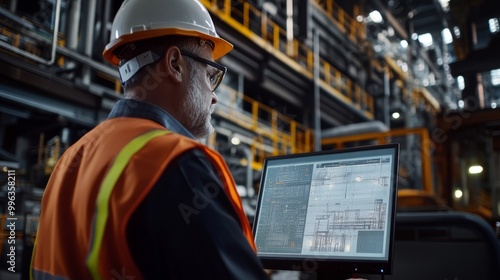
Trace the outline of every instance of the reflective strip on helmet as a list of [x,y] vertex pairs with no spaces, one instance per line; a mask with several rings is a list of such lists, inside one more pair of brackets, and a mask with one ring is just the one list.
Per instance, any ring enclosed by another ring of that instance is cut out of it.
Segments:
[[122,85],[136,74],[141,68],[157,61],[161,57],[158,55],[150,51],[147,51],[131,59],[118,68]]
[[94,217],[94,221],[90,251],[87,258],[87,266],[91,275],[92,279],[101,279],[98,269],[100,248],[103,240],[104,232],[109,214],[109,202],[113,189],[115,185],[132,156],[134,155],[151,140],[159,136],[167,134],[172,132],[166,130],[154,130],[143,134],[135,138],[124,147],[119,153],[115,159],[113,164],[104,179],[97,197],[96,206],[97,206],[96,213]]

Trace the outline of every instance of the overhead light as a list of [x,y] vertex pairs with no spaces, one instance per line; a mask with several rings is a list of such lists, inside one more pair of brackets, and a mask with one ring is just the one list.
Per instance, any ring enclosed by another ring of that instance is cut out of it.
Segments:
[[379,11],[375,10],[369,13],[369,17],[373,22],[377,23],[381,23],[383,20],[382,16]]
[[233,145],[239,145],[241,142],[241,140],[237,137],[232,137],[231,142]]
[[403,71],[404,72],[408,72],[408,64],[407,63],[403,63],[401,67]]
[[408,47],[408,42],[405,40],[401,40],[400,43],[401,47],[405,49]]
[[425,47],[428,47],[432,45],[433,43],[433,39],[431,34],[430,33],[426,33],[418,36],[418,39],[421,44]]
[[392,114],[392,118],[397,120],[397,118],[398,120],[401,116],[399,112],[393,112]]
[[463,76],[458,76],[457,79],[458,87],[461,91],[462,90],[465,88],[465,81]]
[[394,36],[395,32],[393,28],[389,26],[387,29],[387,35],[390,37]]
[[498,18],[492,18],[488,20],[489,28],[491,33],[496,33],[500,31],[500,26]]
[[455,190],[454,194],[455,198],[459,199],[460,198],[463,196],[463,192],[461,190],[457,189],[458,190]]
[[451,0],[439,0],[439,4],[440,3],[442,7],[445,12],[449,10],[449,1]]
[[465,105],[465,104],[463,100],[459,100],[458,103],[459,108],[463,109]]
[[471,174],[478,174],[482,172],[483,171],[483,167],[480,165],[471,165],[468,170],[468,173]]
[[500,85],[500,69],[495,69],[490,71],[491,79],[491,83],[493,86],[497,86]]
[[247,188],[245,186],[241,185],[237,185],[236,188],[237,191],[240,197],[246,197],[247,195]]
[[449,44],[453,42],[453,38],[449,29],[447,28],[446,28],[442,30],[442,34],[443,40],[445,44]]
[[277,6],[274,3],[270,2],[266,2],[268,1],[264,2],[262,6],[262,10],[268,14],[272,15],[270,16],[274,16],[276,15],[278,10]]

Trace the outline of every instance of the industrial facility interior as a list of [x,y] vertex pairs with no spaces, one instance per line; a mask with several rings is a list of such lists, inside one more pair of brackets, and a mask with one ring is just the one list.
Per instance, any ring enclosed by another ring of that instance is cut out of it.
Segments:
[[[387,143],[401,143],[399,177],[398,211],[464,211],[480,216],[495,230],[500,216],[500,0],[200,0],[212,16],[219,35],[233,44],[235,49],[218,61],[229,69],[217,91],[218,103],[212,117],[215,133],[203,142],[223,155],[236,181],[248,218],[252,221],[255,210],[263,160],[272,156]],[[107,117],[113,104],[122,97],[123,91],[117,69],[103,59],[102,52],[110,37],[111,23],[123,0],[0,0],[0,271],[7,273],[8,235],[7,214],[10,209],[7,177],[15,174],[15,213],[19,225],[16,229],[17,280],[25,277],[36,232],[41,200],[48,179],[57,161],[69,146]]]

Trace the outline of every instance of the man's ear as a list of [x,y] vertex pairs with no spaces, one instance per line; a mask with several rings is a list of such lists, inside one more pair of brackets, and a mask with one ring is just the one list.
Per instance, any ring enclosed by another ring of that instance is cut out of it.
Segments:
[[184,65],[181,63],[182,57],[180,51],[177,47],[173,46],[168,48],[163,58],[165,67],[165,70],[169,76],[171,76],[174,81],[179,83],[182,82],[182,75],[184,68],[183,69]]

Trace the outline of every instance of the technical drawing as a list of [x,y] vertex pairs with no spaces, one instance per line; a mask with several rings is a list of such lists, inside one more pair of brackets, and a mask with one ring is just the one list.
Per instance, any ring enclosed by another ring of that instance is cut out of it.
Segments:
[[387,228],[387,202],[390,195],[389,183],[390,165],[387,160],[375,159],[339,162],[315,165],[311,185],[310,199],[305,226],[305,237],[302,250],[318,254],[335,252],[342,253],[382,253],[383,247],[383,238]]

